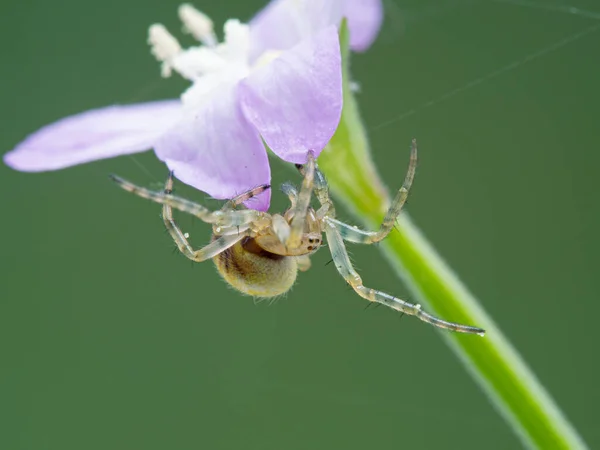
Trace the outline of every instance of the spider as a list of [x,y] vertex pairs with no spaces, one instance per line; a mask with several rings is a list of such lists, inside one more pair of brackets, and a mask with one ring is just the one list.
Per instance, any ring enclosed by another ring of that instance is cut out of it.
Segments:
[[[237,209],[246,201],[270,188],[270,185],[262,185],[241,194],[226,202],[220,210],[212,211],[187,199],[173,195],[173,172],[170,173],[163,192],[149,190],[135,185],[115,175],[110,176],[124,190],[163,205],[162,216],[166,227],[181,253],[193,261],[201,262],[212,258],[221,276],[232,286],[243,293],[256,297],[275,297],[287,292],[295,282],[298,272],[310,269],[310,255],[316,252],[323,244],[322,235],[325,234],[330,252],[338,272],[359,296],[371,302],[375,302],[412,316],[437,327],[457,332],[483,335],[485,330],[475,327],[449,322],[433,316],[422,310],[420,305],[407,302],[384,292],[364,286],[361,277],[352,266],[344,242],[371,244],[379,242],[389,234],[406,200],[415,174],[417,161],[417,144],[413,139],[409,167],[403,184],[389,208],[378,231],[366,231],[337,220],[325,177],[318,167],[313,155],[309,152],[306,165],[296,165],[304,178],[299,191],[290,183],[283,184],[281,189],[289,198],[291,205],[284,214],[272,214],[249,209]],[[194,250],[173,218],[172,209],[176,209],[192,215],[212,225],[212,241],[200,250]],[[310,204],[313,192],[321,206],[315,210]]]

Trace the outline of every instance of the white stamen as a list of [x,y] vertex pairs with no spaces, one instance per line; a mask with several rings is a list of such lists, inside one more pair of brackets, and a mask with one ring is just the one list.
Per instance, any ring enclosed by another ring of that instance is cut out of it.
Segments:
[[175,56],[181,52],[181,47],[176,38],[172,36],[162,24],[152,24],[149,29],[149,34],[148,41],[151,46],[151,51],[159,61],[163,62],[161,73],[163,77],[170,77],[172,67],[170,63]]
[[181,96],[183,106],[189,110],[194,110],[202,104],[221,86],[234,84],[245,77],[258,66],[267,64],[278,56],[280,52],[270,52],[260,60],[260,64],[250,65],[250,27],[236,19],[229,19],[224,26],[224,41],[219,43],[215,34],[213,24],[210,18],[189,4],[184,4],[179,7],[179,15],[185,29],[203,44],[183,50],[176,38],[161,24],[155,24],[150,27],[148,40],[151,45],[151,51],[162,64],[162,75],[167,78],[174,71],[193,83]]
[[221,70],[227,66],[228,61],[211,49],[207,47],[192,47],[178,54],[172,61],[172,67],[184,77],[190,80],[195,80],[203,75]]
[[185,234],[184,232],[184,236],[186,239],[190,237],[189,233],[186,232]]
[[250,46],[250,35],[249,26],[236,19],[228,19],[224,25],[224,43],[226,44],[219,49],[221,53],[225,53],[230,58],[238,61],[247,62]]
[[194,8],[191,4],[182,4],[178,11],[180,19],[184,25],[184,29],[205,45],[211,47],[217,46],[217,39],[214,30],[214,26],[212,21],[208,16]]

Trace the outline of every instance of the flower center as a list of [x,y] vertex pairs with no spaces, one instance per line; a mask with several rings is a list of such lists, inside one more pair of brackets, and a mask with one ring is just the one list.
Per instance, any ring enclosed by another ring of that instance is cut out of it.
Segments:
[[224,26],[224,42],[219,43],[215,34],[213,24],[209,17],[194,8],[187,3],[179,7],[179,16],[184,25],[184,29],[195,37],[202,45],[183,49],[175,37],[161,24],[153,24],[149,30],[149,41],[153,53],[162,64],[162,77],[169,77],[173,70],[193,83],[181,96],[183,106],[193,108],[203,103],[212,93],[216,88],[225,84],[233,84],[248,75],[251,69],[250,62],[250,49],[249,26],[236,19],[229,19]]

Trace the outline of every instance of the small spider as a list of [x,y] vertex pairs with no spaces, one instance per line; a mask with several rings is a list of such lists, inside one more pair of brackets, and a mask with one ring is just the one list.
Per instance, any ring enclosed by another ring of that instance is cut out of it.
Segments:
[[[310,256],[322,246],[322,233],[326,234],[328,246],[337,270],[357,294],[369,301],[379,303],[406,314],[414,316],[437,327],[458,332],[483,335],[485,330],[475,327],[453,323],[437,318],[423,311],[420,305],[407,302],[386,293],[364,286],[361,278],[352,265],[343,241],[365,244],[376,243],[385,238],[391,230],[405,202],[415,174],[417,159],[417,145],[413,139],[408,171],[403,184],[392,203],[379,230],[375,232],[364,231],[335,219],[335,209],[329,195],[327,181],[319,169],[313,156],[310,152],[306,164],[296,166],[304,177],[299,193],[293,185],[286,183],[282,185],[282,191],[290,198],[291,206],[283,215],[238,208],[246,201],[270,188],[270,185],[262,185],[241,194],[230,200],[218,211],[211,211],[196,203],[172,194],[173,177],[171,172],[163,192],[152,191],[135,185],[119,177],[111,175],[112,179],[124,190],[163,205],[162,216],[166,227],[181,253],[193,261],[200,262],[212,258],[221,276],[232,286],[243,293],[257,297],[273,297],[286,293],[295,282],[298,270],[305,271],[310,268]],[[197,251],[192,248],[187,239],[188,235],[183,233],[174,221],[172,213],[173,208],[190,214],[214,226],[211,243]],[[316,210],[309,206],[313,192],[322,206]]]

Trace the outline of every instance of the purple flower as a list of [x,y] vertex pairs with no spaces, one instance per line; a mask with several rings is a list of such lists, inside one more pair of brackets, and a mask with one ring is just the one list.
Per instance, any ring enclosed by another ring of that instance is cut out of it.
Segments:
[[[230,198],[250,188],[270,181],[270,170],[264,143],[283,160],[295,163],[305,163],[308,150],[318,155],[336,130],[342,110],[341,59],[337,27],[344,16],[348,19],[352,48],[359,51],[367,48],[375,38],[382,20],[382,0],[274,0],[247,25],[232,18],[225,23],[223,44],[218,42],[210,19],[189,5],[181,5],[179,14],[184,26],[202,45],[184,50],[162,25],[150,26],[149,39],[153,52],[162,65],[162,73],[166,78],[173,70],[193,83],[179,99],[101,108],[62,119],[35,132],[4,156],[4,163],[17,170],[34,172],[59,169],[96,160],[154,149],[158,158],[165,162],[178,179],[219,199]],[[269,206],[270,190],[250,201],[249,207],[265,211]]]

